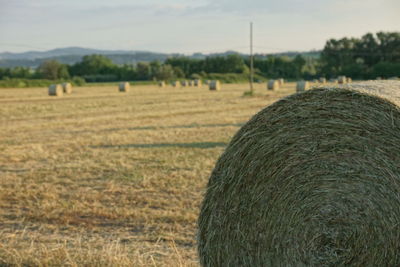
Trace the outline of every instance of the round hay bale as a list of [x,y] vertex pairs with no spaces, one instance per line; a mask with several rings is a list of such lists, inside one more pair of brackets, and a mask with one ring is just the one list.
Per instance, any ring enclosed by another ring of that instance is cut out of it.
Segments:
[[279,78],[278,81],[280,86],[284,85],[285,82],[283,78]]
[[198,221],[198,250],[202,266],[400,266],[400,107],[400,82],[369,82],[348,84],[343,86],[322,87],[287,97],[265,108],[257,114],[238,131],[217,162],[210,178]]
[[197,87],[202,87],[202,81],[198,79],[197,79],[195,80],[194,81],[194,86]]
[[172,86],[176,88],[179,88],[181,85],[180,81],[174,81],[173,83],[172,81]]
[[310,87],[310,83],[307,81],[298,81],[296,85],[296,92],[301,92],[309,89]]
[[181,85],[184,87],[188,86],[189,82],[188,84],[188,81],[184,80],[182,82],[181,80]]
[[352,78],[348,77],[347,78],[347,83],[352,83]]
[[167,84],[163,81],[159,81],[158,85],[160,86],[158,87],[164,88],[166,85]]
[[119,85],[119,91],[122,92],[128,92],[130,88],[130,86],[129,82],[121,82]]
[[206,80],[205,83],[205,85],[209,85],[210,81],[211,80]]
[[62,84],[63,92],[67,94],[71,94],[72,92],[72,87],[71,83],[64,83]]
[[194,81],[190,80],[188,82],[188,86],[193,86],[194,85]]
[[338,79],[337,78],[339,84],[343,84],[347,83],[347,79],[346,76],[339,76]]
[[220,90],[221,88],[221,84],[219,80],[213,80],[209,82],[209,90],[216,91]]
[[332,78],[328,80],[330,81],[328,82],[336,84],[338,83],[338,79]]
[[325,84],[327,81],[325,77],[320,77],[319,80],[320,83]]
[[48,88],[48,94],[51,96],[62,96],[63,94],[63,87],[59,84],[51,84]]
[[267,85],[267,89],[270,90],[275,90],[279,89],[280,85],[278,80],[269,80]]

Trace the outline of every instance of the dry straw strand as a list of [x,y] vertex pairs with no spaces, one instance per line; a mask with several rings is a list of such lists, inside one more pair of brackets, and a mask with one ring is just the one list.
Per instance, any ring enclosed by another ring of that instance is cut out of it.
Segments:
[[199,217],[198,250],[202,266],[400,266],[400,258],[400,126],[400,81],[368,81],[370,82],[325,86],[287,97],[265,108],[257,114],[238,131],[217,162],[209,181]]

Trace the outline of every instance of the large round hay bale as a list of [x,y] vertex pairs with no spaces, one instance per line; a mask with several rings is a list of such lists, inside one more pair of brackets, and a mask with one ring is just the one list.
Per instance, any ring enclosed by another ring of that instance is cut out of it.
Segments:
[[346,76],[339,76],[338,79],[337,78],[339,84],[343,84],[347,83],[347,79]]
[[202,266],[400,266],[400,107],[400,82],[393,81],[383,82],[375,81],[319,88],[290,96],[267,107],[257,114],[238,131],[219,159],[211,175],[199,217],[198,250]]
[[310,83],[307,81],[298,81],[296,85],[296,92],[301,92],[309,89],[310,87]]
[[189,86],[188,85],[189,83],[187,82],[189,81],[183,80],[182,79],[181,84],[183,87]]
[[195,81],[194,79],[194,86],[197,87],[202,87],[202,81],[200,79],[196,79]]
[[129,82],[121,82],[119,85],[119,91],[122,92],[128,92],[130,88],[130,86]]
[[278,80],[269,80],[267,85],[267,89],[270,90],[275,90],[279,89],[280,85]]
[[67,94],[71,94],[72,92],[72,87],[71,83],[64,83],[62,84],[63,92]]
[[59,84],[51,84],[48,88],[48,94],[51,96],[62,96],[63,94],[63,87]]
[[221,89],[221,84],[219,80],[213,80],[209,82],[209,90],[216,91]]

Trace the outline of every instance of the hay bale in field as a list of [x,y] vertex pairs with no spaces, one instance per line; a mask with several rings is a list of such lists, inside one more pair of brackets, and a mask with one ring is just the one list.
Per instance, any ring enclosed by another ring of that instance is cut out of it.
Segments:
[[179,88],[181,85],[180,81],[174,81],[173,83],[172,81],[172,86],[176,88]]
[[184,87],[188,86],[188,81],[184,80],[182,82],[181,80],[181,85]]
[[194,85],[194,81],[190,80],[188,82],[188,86],[193,86]]
[[64,83],[62,84],[63,92],[67,94],[71,94],[72,92],[72,87],[71,83]]
[[352,83],[352,78],[348,77],[347,78],[346,82],[348,83]]
[[196,79],[195,81],[194,79],[194,86],[197,87],[202,87],[202,81],[200,79]]
[[221,89],[221,85],[219,80],[213,80],[209,82],[209,90],[216,91]]
[[163,81],[159,81],[158,83],[159,87],[164,88],[166,85],[167,84]]
[[320,77],[319,80],[320,83],[325,84],[327,81],[325,77]]
[[63,87],[59,84],[51,84],[48,88],[48,94],[51,96],[62,96],[63,94]]
[[388,78],[388,80],[399,80],[399,78],[397,77],[392,77]]
[[346,76],[339,76],[338,79],[337,78],[339,84],[343,84],[347,83],[347,79]]
[[198,250],[202,266],[400,266],[400,136],[400,81],[371,81],[319,88],[287,97],[265,108],[257,114],[238,131],[219,159],[211,175],[199,217]]
[[381,77],[377,77],[376,80],[382,80],[382,78]]
[[129,82],[121,82],[119,85],[119,91],[122,92],[128,92],[130,88],[130,86]]
[[338,79],[332,78],[328,80],[330,81],[328,82],[336,84],[338,83]]
[[280,86],[284,85],[285,82],[283,78],[279,78],[278,81]]
[[309,89],[310,87],[310,83],[307,81],[298,81],[296,85],[296,92],[301,92]]
[[267,89],[270,90],[275,90],[279,89],[280,85],[278,80],[269,80],[267,85]]
[[209,85],[210,81],[211,80],[206,80],[205,83],[205,85]]

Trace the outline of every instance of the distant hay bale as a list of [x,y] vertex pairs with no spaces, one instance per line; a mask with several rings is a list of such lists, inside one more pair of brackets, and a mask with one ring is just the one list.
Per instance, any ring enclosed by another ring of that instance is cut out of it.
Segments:
[[267,89],[270,90],[275,90],[279,89],[280,85],[279,81],[277,80],[269,80],[267,85]]
[[392,77],[388,78],[388,80],[399,80],[399,78],[397,77]]
[[164,88],[166,85],[167,84],[163,81],[159,81],[158,83],[159,87]]
[[172,86],[176,88],[179,88],[181,85],[180,81],[174,81],[173,83],[172,81]]
[[313,79],[312,82],[314,83],[318,83],[320,81],[317,79]]
[[325,86],[287,97],[267,107],[258,113],[237,132],[217,162],[209,180],[198,220],[198,252],[202,266],[400,266],[400,107],[400,81],[372,81],[368,82]]
[[129,82],[121,82],[119,85],[119,91],[122,92],[128,92],[130,88],[130,86]]
[[347,83],[352,83],[352,78],[348,77],[347,76],[347,81],[346,79]]
[[320,77],[319,80],[320,83],[325,84],[327,81],[325,77]]
[[221,86],[220,81],[216,80],[213,80],[209,82],[209,90],[211,90],[216,91],[221,89]]
[[194,81],[190,80],[188,82],[188,86],[193,86],[194,85]]
[[338,83],[338,79],[332,78],[328,80],[330,81],[328,82],[336,84]]
[[298,81],[296,85],[296,92],[301,92],[309,89],[310,87],[310,83],[307,81]]
[[53,96],[62,96],[63,94],[63,87],[59,84],[51,84],[48,88],[48,95]]
[[279,78],[278,81],[280,86],[284,85],[285,82],[283,78]]
[[72,87],[71,83],[64,83],[62,84],[63,92],[67,94],[71,94],[72,92]]
[[381,77],[377,77],[376,80],[382,80],[382,78]]
[[339,84],[343,84],[347,83],[347,79],[346,76],[339,76],[338,78],[338,82]]
[[188,84],[188,81],[184,80],[182,82],[181,80],[181,85],[184,87],[188,86],[189,82]]
[[209,85],[210,81],[211,80],[206,80],[205,83],[205,85]]
[[197,87],[202,87],[202,81],[200,79],[196,79],[195,81],[194,79],[194,86]]

